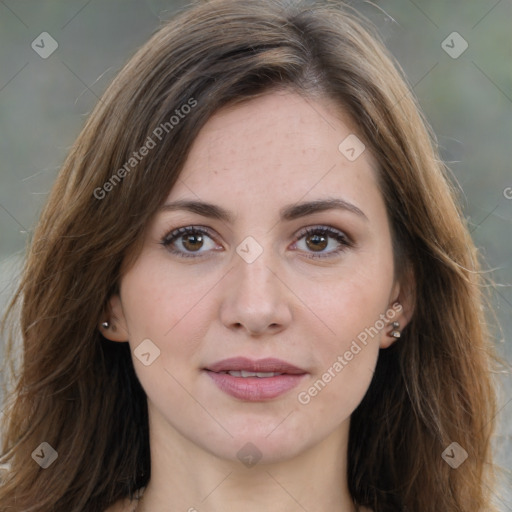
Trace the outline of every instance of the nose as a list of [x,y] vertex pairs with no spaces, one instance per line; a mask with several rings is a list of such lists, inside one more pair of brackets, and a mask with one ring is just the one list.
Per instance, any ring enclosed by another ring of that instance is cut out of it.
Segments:
[[291,302],[293,298],[291,292],[277,275],[275,262],[267,255],[269,251],[265,250],[254,262],[248,263],[235,254],[235,266],[228,276],[228,280],[225,284],[223,299],[220,310],[220,317],[223,325],[232,330],[244,331],[251,335],[275,334],[282,331],[291,323],[292,317]]

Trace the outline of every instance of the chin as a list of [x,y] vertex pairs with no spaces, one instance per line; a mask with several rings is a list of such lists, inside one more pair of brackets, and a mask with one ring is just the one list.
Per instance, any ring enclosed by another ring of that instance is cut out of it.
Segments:
[[235,424],[226,425],[227,430],[231,433],[233,437],[223,436],[215,442],[203,448],[220,458],[235,462],[239,461],[245,464],[244,460],[248,459],[248,467],[251,467],[251,456],[253,465],[256,458],[258,464],[272,464],[287,461],[299,455],[320,440],[312,437],[311,430],[306,429],[304,424],[299,431],[295,426],[288,424],[288,420],[283,421],[286,416],[261,419],[248,418]]

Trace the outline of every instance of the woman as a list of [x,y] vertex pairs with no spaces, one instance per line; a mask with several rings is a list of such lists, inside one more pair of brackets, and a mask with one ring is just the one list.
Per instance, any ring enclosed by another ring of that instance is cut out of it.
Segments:
[[20,302],[24,357],[4,428],[3,461],[11,466],[0,487],[0,511],[208,510],[325,511],[491,511],[489,464],[495,402],[489,374],[491,349],[482,312],[478,258],[426,124],[390,56],[347,7],[215,0],[184,11],[155,34],[125,66],[96,107],[65,162],[35,232],[20,288],[10,311]]

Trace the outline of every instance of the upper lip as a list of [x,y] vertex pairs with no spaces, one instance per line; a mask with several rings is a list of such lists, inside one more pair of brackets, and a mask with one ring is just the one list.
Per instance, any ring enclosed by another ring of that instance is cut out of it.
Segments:
[[254,360],[244,357],[234,357],[219,361],[205,367],[205,369],[213,372],[236,371],[243,370],[253,372],[272,372],[288,374],[304,374],[308,372],[285,361],[274,358],[267,358]]

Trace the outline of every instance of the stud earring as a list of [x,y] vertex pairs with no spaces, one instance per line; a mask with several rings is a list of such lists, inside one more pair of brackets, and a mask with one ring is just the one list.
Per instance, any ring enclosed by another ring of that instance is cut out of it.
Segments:
[[392,322],[391,327],[392,325],[392,330],[389,335],[395,338],[400,338],[401,334],[400,330],[399,329],[400,325],[399,322],[395,322]]
[[109,321],[105,321],[101,323],[101,325],[104,329],[108,329],[110,326],[110,325]]

